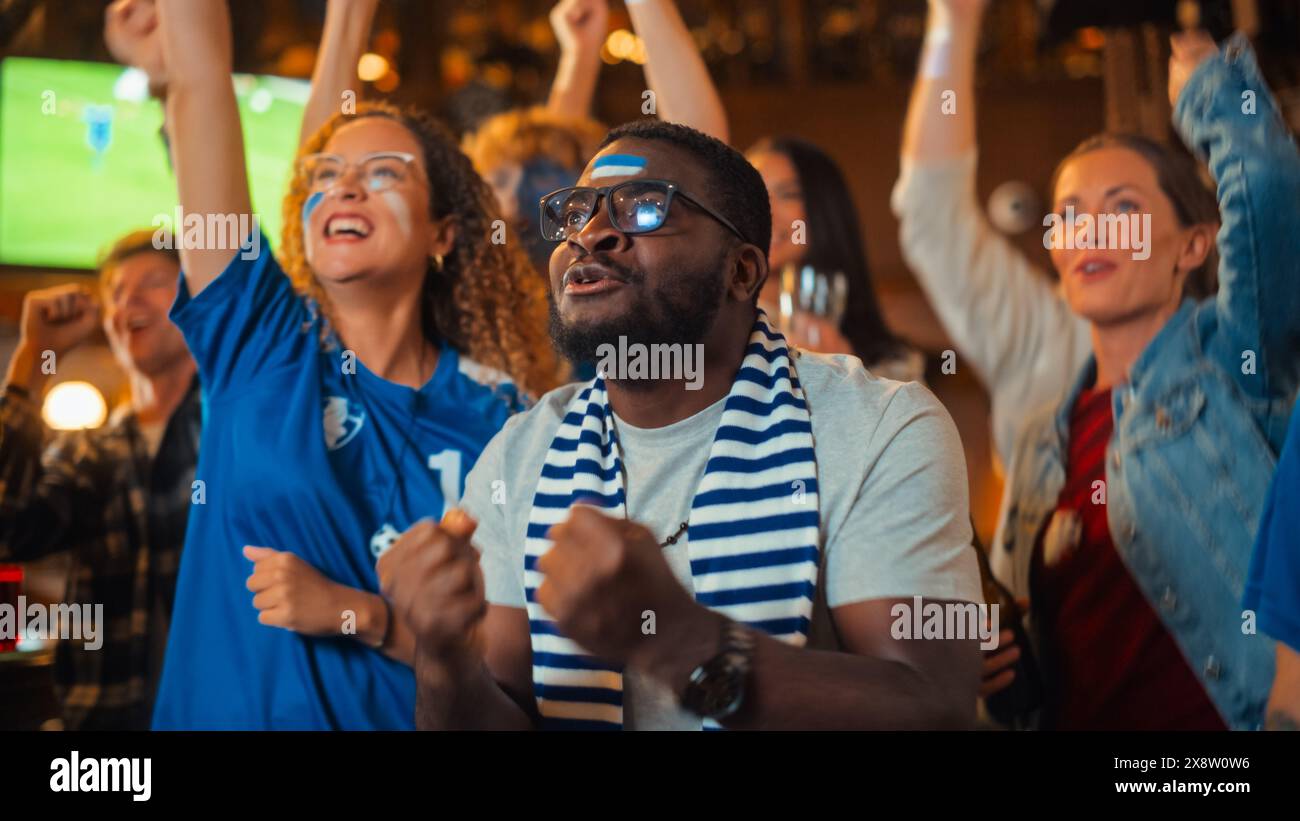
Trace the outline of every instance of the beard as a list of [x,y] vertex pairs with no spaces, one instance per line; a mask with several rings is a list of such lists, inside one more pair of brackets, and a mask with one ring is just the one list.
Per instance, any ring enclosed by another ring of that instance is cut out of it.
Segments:
[[[655,344],[695,345],[703,342],[720,310],[724,291],[723,278],[720,271],[725,254],[724,250],[711,265],[692,271],[677,272],[666,277],[657,288],[646,288],[646,273],[616,263],[598,254],[594,256],[594,261],[618,273],[636,293],[632,306],[625,314],[597,323],[568,323],[560,316],[554,294],[547,290],[550,313],[549,332],[555,348],[575,365],[594,363],[598,360],[597,351],[603,344],[618,345],[621,336],[628,346],[639,343],[648,347]],[[651,380],[633,381],[629,385],[652,386]]]

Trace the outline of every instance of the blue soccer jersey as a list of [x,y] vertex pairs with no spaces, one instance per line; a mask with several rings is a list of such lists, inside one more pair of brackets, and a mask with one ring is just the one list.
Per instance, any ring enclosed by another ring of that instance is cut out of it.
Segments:
[[345,635],[343,612],[338,636],[312,637],[261,624],[245,583],[254,566],[241,552],[245,544],[291,551],[334,582],[373,592],[378,590],[375,564],[378,554],[417,519],[439,516],[459,500],[465,477],[486,444],[520,405],[518,393],[506,379],[442,346],[434,375],[420,391],[392,383],[367,370],[342,344],[321,345],[319,321],[271,255],[264,237],[258,258],[246,260],[237,255],[224,272],[193,299],[183,279],[171,313],[197,362],[204,391],[205,416],[193,503],[179,574],[165,663],[154,712],[155,729],[233,728],[398,729],[414,727],[415,684],[412,669]]
[[1295,502],[1300,496],[1300,402],[1296,402],[1287,435],[1258,530],[1243,605],[1246,609],[1257,611],[1257,629],[1286,645],[1300,654],[1300,509]]

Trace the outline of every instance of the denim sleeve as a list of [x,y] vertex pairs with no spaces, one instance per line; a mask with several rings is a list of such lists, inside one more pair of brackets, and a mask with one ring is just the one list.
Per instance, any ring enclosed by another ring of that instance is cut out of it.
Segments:
[[[1215,304],[1216,328],[1207,341],[1207,353],[1229,372],[1248,395],[1262,399],[1290,395],[1300,381],[1300,232],[1300,154],[1263,79],[1247,38],[1238,33],[1224,43],[1220,53],[1202,63],[1187,82],[1174,109],[1174,123],[1187,145],[1207,160],[1216,184],[1222,223],[1217,239],[1220,257],[1219,290]],[[1245,365],[1254,353],[1255,369]]]

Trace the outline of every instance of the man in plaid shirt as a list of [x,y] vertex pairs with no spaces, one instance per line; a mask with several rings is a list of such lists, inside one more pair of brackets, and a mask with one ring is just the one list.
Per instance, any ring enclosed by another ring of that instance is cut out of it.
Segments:
[[70,604],[103,604],[104,623],[96,626],[105,640],[98,650],[87,650],[81,641],[61,641],[56,652],[56,680],[67,729],[148,729],[162,662],[189,505],[202,501],[202,489],[193,487],[201,421],[196,368],[180,333],[167,317],[178,287],[179,261],[176,251],[155,249],[154,233],[146,230],[123,237],[107,254],[100,271],[103,329],[131,384],[131,401],[116,410],[105,427],[50,436],[40,420],[39,403],[52,363],[92,334],[100,319],[101,308],[90,286],[68,285],[29,293],[24,301],[21,337],[0,395],[0,560],[26,561],[63,550],[71,551],[72,563],[65,599]]

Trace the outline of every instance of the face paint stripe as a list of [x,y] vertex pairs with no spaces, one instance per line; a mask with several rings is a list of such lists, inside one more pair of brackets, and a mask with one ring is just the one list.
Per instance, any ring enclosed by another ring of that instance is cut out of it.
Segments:
[[308,227],[311,215],[319,205],[323,198],[325,192],[317,191],[308,196],[303,205],[302,210],[303,232],[305,237],[309,232]]
[[645,158],[636,155],[618,154],[612,154],[598,158],[594,164],[591,179],[596,179],[613,176],[634,176],[644,172],[647,162]]
[[302,209],[302,228],[304,253],[309,264],[312,262],[312,240],[310,228],[310,219],[312,214],[324,198],[324,191],[318,191],[309,195],[304,202]]
[[398,192],[391,190],[385,190],[379,194],[379,198],[388,205],[395,217],[403,242],[409,242],[412,235],[412,218],[410,210],[404,198]]

